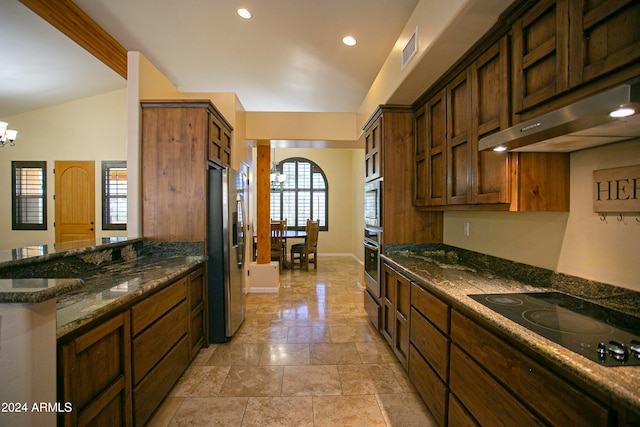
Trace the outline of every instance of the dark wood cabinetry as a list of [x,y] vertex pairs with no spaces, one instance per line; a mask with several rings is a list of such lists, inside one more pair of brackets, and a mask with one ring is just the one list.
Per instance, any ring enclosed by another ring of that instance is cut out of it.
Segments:
[[[142,183],[142,234],[145,239],[164,241],[206,241],[207,185],[207,170],[209,166],[216,167],[229,164],[232,128],[209,101],[142,101]],[[189,212],[189,221],[175,221],[175,212]]]
[[79,335],[61,338],[59,344],[59,395],[63,401],[73,402],[73,412],[61,414],[61,423],[66,426],[103,425],[144,425],[171,389],[204,342],[204,320],[200,319],[204,302],[201,296],[204,291],[204,266],[135,303],[110,319],[85,328]]
[[570,85],[576,86],[595,79],[640,59],[640,3],[633,0],[603,0],[599,1],[569,1],[570,49]]
[[454,310],[452,314],[451,327],[451,336],[453,344],[451,350],[451,376],[450,383],[451,391],[478,422],[482,425],[582,425],[605,426],[609,425],[610,413],[606,406],[600,403],[586,392],[535,361],[464,315]]
[[189,364],[188,330],[187,285],[186,277],[131,307],[133,391],[133,400],[134,420],[136,425],[144,425],[154,411]]
[[[513,98],[515,114],[527,114],[527,110],[536,109],[562,95],[572,98],[570,91],[576,88],[593,83],[593,87],[580,92],[582,96],[637,76],[640,56],[640,4],[631,0],[574,1],[568,0],[541,0],[536,2],[514,21],[512,28],[513,38],[513,75],[514,83]],[[630,73],[625,72],[624,68],[635,64]],[[558,105],[567,104],[561,101]]]
[[440,425],[446,425],[449,390],[448,384],[449,378],[449,346],[450,306],[417,284],[411,283],[410,346],[409,375],[423,399]]
[[410,299],[410,280],[387,264],[383,262],[381,276],[381,310],[382,314],[381,319],[381,332],[395,353],[403,367],[406,369],[409,355],[409,321]]
[[414,142],[414,114],[409,106],[380,106],[374,113],[363,128],[363,136],[365,145],[371,156],[376,152],[375,161],[371,160],[367,163],[365,153],[365,169],[371,164],[377,164],[378,169],[370,169],[377,172],[368,174],[366,178],[382,178],[382,215],[383,243],[436,243],[442,241],[442,213],[419,211],[413,206],[413,160],[411,154]]
[[205,339],[207,326],[206,305],[208,291],[206,286],[205,269],[203,268],[192,273],[187,277],[188,295],[189,323],[189,331],[190,359],[194,359],[198,352],[205,344]]
[[129,312],[120,314],[105,322],[74,338],[60,342],[58,348],[58,400],[64,402],[72,402],[74,411],[60,415],[60,424],[66,426],[106,425],[115,425],[132,426],[131,395],[132,397]]
[[[414,154],[415,172],[414,199],[416,206],[434,209],[486,209],[520,211],[565,211],[569,209],[569,155],[564,153],[512,153],[488,151],[478,152],[478,141],[486,135],[507,128],[510,123],[510,74],[508,66],[508,38],[504,36],[487,48],[468,67],[449,82],[441,92],[437,93],[416,112],[416,133]],[[544,178],[553,175],[554,179]]]
[[446,204],[446,193],[447,189],[446,178],[447,173],[446,140],[446,107],[445,94],[443,90],[430,99],[425,105],[416,112],[415,121],[416,134],[414,155],[415,163],[414,176],[415,196],[415,205],[419,207],[428,206],[440,206]]
[[367,127],[363,135],[365,154],[365,182],[366,182],[382,177],[380,147],[381,143],[382,121],[382,117],[380,116],[372,123]]
[[569,88],[569,77],[568,73],[569,57],[569,42],[568,9],[569,0],[539,0],[518,19],[514,23],[512,28],[513,38],[513,100],[514,112],[517,113],[546,101]]

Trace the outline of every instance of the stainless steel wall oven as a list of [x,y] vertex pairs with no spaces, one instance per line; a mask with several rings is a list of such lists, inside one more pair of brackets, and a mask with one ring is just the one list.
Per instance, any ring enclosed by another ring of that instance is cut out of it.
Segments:
[[366,287],[374,298],[380,298],[379,267],[380,269],[380,250],[382,242],[382,230],[378,228],[366,227],[364,231],[364,278]]

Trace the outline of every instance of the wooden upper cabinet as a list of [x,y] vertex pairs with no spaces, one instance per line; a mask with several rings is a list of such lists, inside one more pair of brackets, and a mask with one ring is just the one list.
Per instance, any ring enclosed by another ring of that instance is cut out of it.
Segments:
[[[416,151],[424,149],[425,163],[424,167],[418,164],[418,157],[416,157],[416,179],[423,179],[415,184],[415,188],[425,192],[425,199],[420,201],[416,200],[417,206],[442,206],[446,204],[446,167],[447,163],[446,140],[446,132],[447,126],[446,121],[447,113],[445,91],[442,90],[428,101],[423,108],[423,113],[416,122],[416,128],[417,136],[415,145]],[[422,167],[425,175],[419,174],[418,167]]]
[[579,85],[601,76],[640,59],[640,3],[636,0],[592,0],[588,1],[570,1],[569,17],[571,25],[570,36],[570,80],[571,86]]
[[513,104],[515,113],[531,108],[544,102],[569,88],[569,8],[568,4],[569,0],[541,0],[535,4],[514,22],[512,29],[513,35]]
[[231,162],[231,144],[232,132],[214,113],[209,112],[208,116],[209,120],[209,135],[208,158],[209,161],[225,166],[229,166]]
[[381,149],[382,117],[380,115],[370,127],[368,127],[364,134],[365,158],[365,181],[370,181],[382,177]]
[[427,114],[425,113],[426,107],[422,106],[415,114],[415,122],[414,161],[414,205],[419,207],[423,206],[427,206],[428,185],[428,151],[427,128]]
[[452,81],[446,88],[447,122],[446,149],[447,164],[446,195],[446,201],[447,205],[466,204],[470,201],[469,185],[471,149],[470,145],[471,125],[471,87],[468,68]]
[[[142,177],[141,181],[142,195],[142,234],[146,239],[161,241],[206,241],[207,185],[207,168],[211,165],[228,165],[230,160],[232,128],[214,106],[207,100],[189,100],[187,101],[142,101],[142,126],[141,147]],[[176,221],[176,212],[188,212],[189,221]]]
[[509,186],[509,154],[505,152],[486,151],[478,152],[478,141],[488,135],[508,127],[510,122],[509,118],[510,108],[508,45],[507,38],[504,37],[484,52],[470,67],[471,85],[471,177],[471,203],[478,204],[509,203],[510,199]]

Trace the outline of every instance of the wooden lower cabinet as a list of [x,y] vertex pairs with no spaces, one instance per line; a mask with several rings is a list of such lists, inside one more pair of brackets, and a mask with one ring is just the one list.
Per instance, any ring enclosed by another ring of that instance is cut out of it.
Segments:
[[416,389],[439,425],[443,426],[447,425],[447,410],[449,391],[449,387],[440,378],[417,350],[415,346],[411,343],[410,347],[409,364],[409,376]]
[[410,299],[410,280],[385,263],[383,263],[381,278],[381,288],[382,292],[381,305],[381,332],[394,351],[402,366],[407,370],[407,366],[409,351],[409,321]]
[[61,414],[58,423],[65,426],[78,426],[95,425],[112,426],[119,425],[132,426],[131,392],[130,337],[129,313],[125,312],[66,342],[58,344],[58,369],[59,373],[58,386],[58,400],[64,402],[72,402],[73,412]]
[[611,414],[608,407],[600,403],[586,391],[579,388],[529,357],[499,337],[464,315],[454,310],[452,314],[451,327],[451,338],[450,383],[451,393],[455,395],[474,418],[482,425],[503,425],[507,426],[548,425],[609,426]]
[[58,394],[60,402],[72,402],[73,412],[60,414],[59,424],[66,426],[96,425],[101,426],[141,426],[146,424],[205,341],[206,297],[205,268],[200,268],[145,298],[128,309],[76,336],[60,338],[58,345]]
[[200,349],[205,345],[205,341],[207,322],[207,308],[206,303],[207,293],[207,289],[205,277],[205,269],[201,268],[189,275],[187,279],[188,291],[189,327],[190,361],[194,359]]

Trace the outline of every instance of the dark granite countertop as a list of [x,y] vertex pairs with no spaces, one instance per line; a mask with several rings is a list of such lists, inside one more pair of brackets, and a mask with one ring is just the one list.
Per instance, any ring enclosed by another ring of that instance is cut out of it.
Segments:
[[77,289],[83,286],[83,279],[54,279],[22,278],[15,279],[0,279],[0,303],[39,303],[59,296]]
[[152,291],[168,283],[204,263],[207,257],[202,256],[178,256],[164,257],[142,256],[135,259],[106,266],[97,274],[84,278],[84,286],[76,290],[60,296],[57,303],[57,339],[98,318],[108,315],[140,298],[144,294]]
[[[441,245],[386,245],[383,258],[392,261],[396,268],[457,308],[475,315],[551,363],[572,374],[624,406],[640,413],[640,366],[604,367],[567,349],[521,326],[470,298],[468,294],[494,293],[544,292],[555,290],[583,298],[590,296],[589,300],[638,316],[640,312],[637,292],[565,276],[530,266],[499,260],[497,266],[493,264],[497,259],[489,260],[487,256]],[[503,270],[497,275],[496,270]]]

